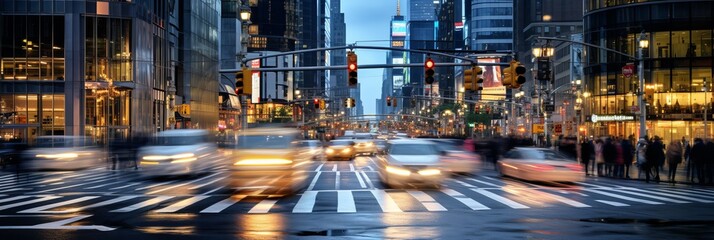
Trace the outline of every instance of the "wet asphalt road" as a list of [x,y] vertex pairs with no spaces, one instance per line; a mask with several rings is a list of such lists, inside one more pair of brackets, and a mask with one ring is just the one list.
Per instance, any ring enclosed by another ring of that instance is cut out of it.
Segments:
[[245,196],[226,187],[222,182],[227,176],[225,169],[218,167],[214,172],[189,178],[144,179],[133,172],[120,172],[97,169],[74,172],[40,172],[18,177],[8,172],[0,172],[0,233],[3,239],[292,239],[385,239],[622,239],[714,239],[714,188],[687,185],[649,184],[639,181],[589,177],[585,182],[570,184],[545,184],[500,177],[491,169],[483,169],[475,174],[455,177],[446,181],[441,189],[387,189],[379,182],[372,157],[360,157],[351,162],[315,162],[309,180],[311,184],[303,193],[285,197]]

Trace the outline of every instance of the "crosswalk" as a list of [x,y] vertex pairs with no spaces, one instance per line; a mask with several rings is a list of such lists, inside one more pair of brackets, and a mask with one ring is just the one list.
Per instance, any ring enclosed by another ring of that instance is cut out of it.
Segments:
[[[640,189],[628,187],[587,187],[562,190],[544,188],[540,189],[525,187],[517,191],[492,188],[462,188],[458,190],[445,187],[440,189],[421,190],[415,189],[400,189],[320,190],[306,191],[297,195],[280,198],[276,198],[226,194],[183,196],[157,195],[78,195],[42,194],[0,197],[0,214],[67,214],[92,212],[165,214],[178,213],[212,214],[227,213],[245,213],[249,214],[272,213],[290,213],[295,214],[318,213],[386,213],[419,212],[474,211],[489,211],[503,209],[518,209],[567,207],[580,208],[613,207],[626,207],[636,205],[648,205],[710,203],[714,202],[713,192],[698,189],[662,188]],[[567,192],[582,192],[587,194],[571,194]]]

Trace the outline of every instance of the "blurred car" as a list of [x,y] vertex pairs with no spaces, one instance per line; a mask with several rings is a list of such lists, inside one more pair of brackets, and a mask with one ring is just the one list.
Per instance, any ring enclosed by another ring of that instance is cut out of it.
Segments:
[[311,165],[310,154],[302,154],[297,140],[300,132],[291,128],[253,128],[240,133],[230,151],[231,161],[231,176],[228,185],[243,190],[250,189],[265,190],[261,193],[282,194],[293,194],[304,188],[307,184],[308,171]]
[[193,129],[177,129],[160,132],[149,138],[146,146],[139,147],[137,156],[139,160],[139,167],[143,176],[157,176],[174,175],[197,174],[209,171],[211,167],[220,163],[221,157],[218,153],[216,143],[211,140],[212,135],[207,130]]
[[386,156],[380,156],[377,163],[380,179],[383,184],[393,187],[407,185],[426,185],[439,187],[448,173],[443,171],[442,166],[440,161],[441,155],[434,143],[426,140],[394,140],[387,143]]
[[328,143],[328,145],[325,149],[325,156],[327,160],[337,160],[341,159],[346,160],[352,160],[356,156],[356,152],[354,148],[355,142],[352,140],[333,140]]
[[442,161],[444,169],[452,173],[463,173],[470,174],[475,172],[481,167],[481,157],[473,152],[464,149],[462,144],[456,141],[442,141],[438,139],[428,139],[436,144],[437,149],[442,153],[441,161]]
[[575,182],[584,180],[584,176],[582,166],[574,160],[569,159],[565,156],[553,150],[540,148],[515,148],[504,154],[498,164],[498,171],[503,175],[526,180],[537,181],[566,182]]
[[387,142],[387,140],[377,139],[373,141],[377,149],[377,154],[385,154],[386,150]]
[[42,136],[35,139],[35,145],[22,153],[22,168],[26,170],[76,170],[89,168],[99,166],[105,163],[106,159],[106,155],[105,151],[94,143],[91,138],[82,136]]
[[377,151],[377,147],[372,139],[356,139],[355,141],[354,139],[355,144],[354,146],[355,154],[358,155],[364,154],[369,155],[376,155]]
[[317,140],[304,140],[299,142],[299,147],[301,148],[302,154],[306,154],[309,159],[316,160],[322,160],[324,157],[324,149],[323,144],[321,141]]

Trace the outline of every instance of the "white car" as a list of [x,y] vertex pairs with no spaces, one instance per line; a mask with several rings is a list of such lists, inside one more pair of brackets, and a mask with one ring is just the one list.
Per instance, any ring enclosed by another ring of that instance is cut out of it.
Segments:
[[549,149],[539,148],[514,148],[503,155],[497,166],[500,174],[506,176],[510,176],[516,178],[533,181],[566,182],[576,182],[584,180],[584,174],[582,166],[574,160],[569,159],[561,154]]
[[35,141],[35,145],[31,148],[22,153],[24,157],[22,164],[22,168],[26,170],[73,170],[84,169],[102,165],[106,163],[106,153],[100,148],[95,145],[91,138],[80,136],[40,136]]
[[220,164],[221,156],[217,151],[216,143],[211,141],[211,135],[207,130],[193,129],[178,129],[160,132],[151,137],[148,144],[138,149],[139,166],[141,174],[145,176],[155,176],[174,175],[197,174],[209,171],[211,167]]
[[299,142],[300,150],[302,151],[301,154],[307,155],[307,157],[313,160],[323,160],[324,158],[324,147],[322,142],[318,140],[304,140]]
[[432,141],[420,140],[395,140],[388,142],[386,150],[386,155],[380,157],[377,163],[379,176],[382,183],[388,186],[393,187],[411,185],[425,185],[439,187],[448,174],[444,170],[440,160],[441,156],[439,151]]

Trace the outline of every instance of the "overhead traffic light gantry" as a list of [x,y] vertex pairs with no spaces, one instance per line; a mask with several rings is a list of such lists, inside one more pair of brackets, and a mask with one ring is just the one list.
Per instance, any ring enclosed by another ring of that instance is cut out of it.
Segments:
[[427,57],[424,64],[425,72],[425,83],[428,84],[433,84],[434,80],[435,81],[434,77],[435,71],[434,72],[435,63],[432,58],[428,57]]
[[348,81],[348,86],[352,88],[357,87],[358,83],[357,73],[358,69],[357,64],[357,56],[354,52],[350,51],[347,54],[347,59]]

